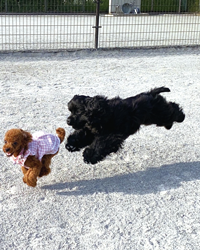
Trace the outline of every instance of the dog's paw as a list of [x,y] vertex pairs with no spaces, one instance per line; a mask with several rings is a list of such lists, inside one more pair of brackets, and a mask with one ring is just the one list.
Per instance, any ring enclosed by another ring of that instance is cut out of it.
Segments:
[[94,150],[90,149],[91,148],[86,148],[83,153],[84,162],[88,164],[95,164],[99,162],[101,159],[102,161],[102,158],[97,156],[97,154],[96,156]]
[[26,183],[27,182],[26,177],[25,175],[23,178],[23,182]]
[[68,151],[73,152],[81,150],[80,149],[72,145],[68,144],[66,144],[65,147]]
[[27,185],[32,187],[36,187],[37,183],[36,179],[35,181],[29,181],[26,183]]
[[28,186],[35,187],[37,184],[37,180],[31,180],[27,178],[23,177],[23,182],[27,184]]
[[27,185],[32,187],[36,187],[37,183],[37,179],[29,178],[27,178],[26,183]]

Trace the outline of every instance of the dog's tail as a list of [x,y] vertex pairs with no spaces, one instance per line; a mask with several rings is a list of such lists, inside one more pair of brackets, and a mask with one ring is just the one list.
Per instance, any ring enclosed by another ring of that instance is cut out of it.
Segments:
[[65,130],[64,129],[59,127],[59,128],[56,129],[56,132],[60,140],[60,143],[62,143],[65,137]]
[[163,92],[170,92],[170,89],[165,87],[158,87],[160,88],[155,88],[150,91],[150,94],[154,97],[160,93]]

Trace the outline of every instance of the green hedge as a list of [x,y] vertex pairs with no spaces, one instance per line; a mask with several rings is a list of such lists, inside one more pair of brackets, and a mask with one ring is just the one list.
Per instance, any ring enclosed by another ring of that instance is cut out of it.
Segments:
[[[0,12],[7,13],[95,13],[96,7],[95,0],[41,0],[43,1],[37,0],[0,0]],[[141,0],[141,12],[146,12],[167,13],[171,12],[177,13],[179,10],[179,0]],[[199,0],[181,0],[181,12],[199,12]],[[109,4],[109,0],[100,0],[100,13],[108,13]],[[127,0],[128,3],[132,1]]]
[[[176,12],[176,14],[179,10],[179,0],[141,0],[141,12],[152,12],[167,13]],[[199,11],[199,0],[181,0],[181,9],[180,7],[181,12],[195,12]]]
[[[94,13],[96,10],[96,5],[94,1],[92,0],[45,0],[41,1],[37,0],[0,0],[0,12],[17,13]],[[100,4],[100,12],[108,12],[108,0],[103,0]]]
[[188,12],[200,12],[200,4],[199,0],[192,0],[188,1]]

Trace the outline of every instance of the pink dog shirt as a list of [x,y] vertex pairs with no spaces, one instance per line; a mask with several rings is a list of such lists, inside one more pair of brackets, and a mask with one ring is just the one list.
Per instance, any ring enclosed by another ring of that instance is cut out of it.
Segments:
[[38,159],[41,161],[42,157],[45,155],[51,154],[55,154],[58,150],[60,145],[60,139],[56,135],[45,133],[41,131],[39,131],[32,134],[32,140],[28,145],[28,150],[25,151],[25,154],[23,149],[17,157],[12,156],[11,158],[13,162],[25,167],[28,168],[27,166],[24,166],[24,164],[26,160],[29,155],[33,155]]

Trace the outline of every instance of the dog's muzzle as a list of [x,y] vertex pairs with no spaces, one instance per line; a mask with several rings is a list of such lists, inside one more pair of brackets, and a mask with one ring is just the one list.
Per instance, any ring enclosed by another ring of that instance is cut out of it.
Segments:
[[73,123],[72,119],[73,120],[71,117],[68,117],[67,119],[67,123],[68,125],[72,125]]
[[12,156],[12,153],[10,153],[10,148],[6,148],[5,147],[4,152],[8,157]]
[[8,152],[10,151],[10,148],[6,148],[5,151]]

